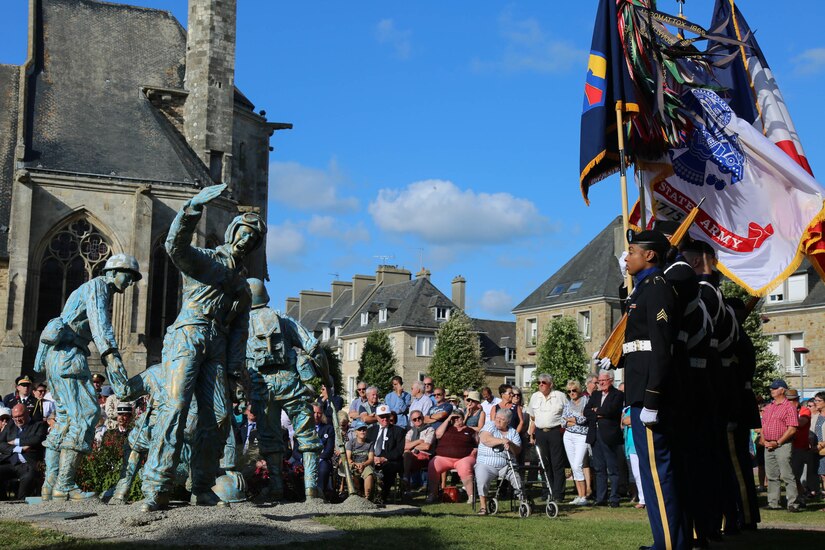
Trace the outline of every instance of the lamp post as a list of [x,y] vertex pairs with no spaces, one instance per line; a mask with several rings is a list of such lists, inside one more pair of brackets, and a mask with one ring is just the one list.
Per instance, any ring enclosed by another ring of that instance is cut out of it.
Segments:
[[[794,360],[800,368],[800,402],[804,399],[805,383],[805,368],[804,355],[809,354],[809,349],[805,347],[793,347],[794,356]],[[797,354],[801,357],[799,361],[796,360]]]

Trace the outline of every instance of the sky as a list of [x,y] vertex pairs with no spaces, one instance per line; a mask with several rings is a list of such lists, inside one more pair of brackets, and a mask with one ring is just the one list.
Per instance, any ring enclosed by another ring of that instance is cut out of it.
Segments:
[[[579,129],[585,74],[597,0],[451,2],[420,0],[413,2],[239,0],[235,84],[272,122],[292,122],[294,129],[275,133],[271,143],[267,256],[271,305],[282,309],[285,299],[304,290],[329,291],[332,279],[349,280],[356,274],[373,275],[379,263],[397,265],[416,273],[423,266],[431,271],[431,281],[449,297],[451,279],[460,274],[467,280],[467,311],[472,317],[512,320],[511,310],[621,213],[619,178],[614,175],[590,189],[590,207],[582,200],[578,180]],[[766,0],[751,0],[739,3],[776,76],[815,175],[825,169],[825,142],[820,127],[825,117],[825,6],[812,0],[782,3]],[[22,64],[25,60],[27,0],[2,0],[0,63]],[[132,0],[132,4],[171,11],[185,26],[187,0]],[[685,13],[695,24],[709,25],[713,0],[686,0]],[[660,11],[677,12],[676,0],[659,0]]]

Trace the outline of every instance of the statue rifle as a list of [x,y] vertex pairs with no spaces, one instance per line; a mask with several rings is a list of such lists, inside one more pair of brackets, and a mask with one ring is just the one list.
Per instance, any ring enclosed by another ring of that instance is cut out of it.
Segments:
[[[600,349],[598,353],[599,358],[609,357],[611,363],[614,367],[618,364],[622,354],[622,346],[624,342],[627,322],[627,313],[624,313],[622,317],[616,325]],[[691,211],[681,223],[677,230],[669,239],[671,246],[677,246],[687,234],[689,228],[693,223],[699,211],[699,208],[704,201],[704,197]]]

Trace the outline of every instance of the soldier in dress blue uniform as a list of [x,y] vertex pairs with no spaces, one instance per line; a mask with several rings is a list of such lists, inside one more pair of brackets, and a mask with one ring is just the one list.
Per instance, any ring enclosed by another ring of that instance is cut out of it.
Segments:
[[641,476],[654,543],[650,548],[660,550],[689,548],[689,541],[681,501],[682,495],[677,484],[676,467],[672,454],[672,439],[674,435],[675,387],[678,382],[673,353],[679,330],[680,314],[675,293],[665,278],[662,268],[670,245],[667,239],[661,232],[649,230],[638,233],[628,232],[629,252],[626,258],[627,271],[634,277],[635,287],[628,300],[627,309],[627,322],[622,364],[626,374],[626,400],[631,409],[631,425],[636,449],[640,459]]

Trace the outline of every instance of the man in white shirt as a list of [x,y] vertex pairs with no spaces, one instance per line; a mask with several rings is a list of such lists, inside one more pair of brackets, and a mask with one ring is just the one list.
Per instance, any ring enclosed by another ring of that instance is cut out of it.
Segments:
[[492,408],[501,402],[501,399],[497,397],[494,397],[491,388],[487,387],[483,387],[481,391],[481,398],[482,396],[481,407],[485,414],[485,419],[492,420],[491,416],[491,412]]
[[541,373],[538,377],[540,389],[531,396],[528,406],[531,422],[528,432],[531,443],[535,444],[540,452],[550,480],[554,500],[560,502],[564,500],[565,479],[565,452],[563,444],[562,417],[562,412],[567,399],[564,393],[553,389],[553,376]]

